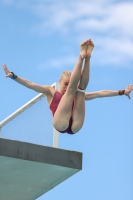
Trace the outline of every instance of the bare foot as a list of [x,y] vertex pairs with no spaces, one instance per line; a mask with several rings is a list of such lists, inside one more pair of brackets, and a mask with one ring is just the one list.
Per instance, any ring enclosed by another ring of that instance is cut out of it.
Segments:
[[87,57],[91,56],[91,53],[94,47],[94,45],[92,41],[91,40],[90,38],[87,42],[87,55],[85,56],[89,56]]
[[81,51],[80,54],[82,58],[85,58],[87,56],[87,52],[88,40],[84,41],[86,42],[81,43],[80,47]]

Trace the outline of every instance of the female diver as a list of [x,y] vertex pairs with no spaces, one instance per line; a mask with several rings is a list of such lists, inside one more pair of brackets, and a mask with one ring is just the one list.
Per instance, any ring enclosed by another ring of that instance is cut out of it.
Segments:
[[90,61],[91,53],[94,47],[94,45],[90,38],[80,45],[80,53],[78,59],[74,68],[72,72],[68,70],[64,71],[61,76],[59,82],[61,87],[56,91],[52,86],[46,85],[42,86],[15,75],[14,73],[9,71],[5,64],[2,65],[7,77],[14,79],[17,82],[23,85],[40,93],[44,93],[46,95],[49,106],[53,114],[53,125],[55,129],[62,133],[74,134],[78,132],[82,127],[84,122],[85,112],[85,100],[90,100],[95,98],[108,97],[120,95],[126,95],[130,100],[130,93],[133,89],[133,84],[128,86],[125,90],[114,91],[110,90],[104,90],[93,92],[84,92],[88,84],[90,75]]

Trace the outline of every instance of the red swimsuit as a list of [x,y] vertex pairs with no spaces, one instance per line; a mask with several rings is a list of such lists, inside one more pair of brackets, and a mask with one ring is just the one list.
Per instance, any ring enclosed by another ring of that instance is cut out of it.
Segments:
[[[51,103],[50,106],[50,110],[52,111],[53,115],[53,117],[55,113],[61,99],[63,95],[64,94],[62,94],[57,91],[56,91],[53,98]],[[72,118],[71,116],[69,123],[69,125],[67,129],[63,131],[59,131],[58,129],[58,131],[62,133],[74,134],[71,129],[72,123]]]

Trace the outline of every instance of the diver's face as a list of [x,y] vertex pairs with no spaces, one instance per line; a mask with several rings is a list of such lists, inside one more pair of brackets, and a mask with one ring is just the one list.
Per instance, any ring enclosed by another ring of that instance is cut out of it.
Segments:
[[60,81],[60,91],[64,94],[66,91],[69,84],[70,78],[69,76],[63,76],[63,77]]

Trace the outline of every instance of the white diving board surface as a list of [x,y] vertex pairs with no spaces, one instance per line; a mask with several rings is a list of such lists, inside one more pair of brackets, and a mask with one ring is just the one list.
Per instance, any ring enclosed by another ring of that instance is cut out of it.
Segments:
[[34,200],[59,184],[76,173],[82,170],[82,153],[80,152],[65,150],[57,148],[50,147],[33,144],[19,141],[11,140],[0,138],[0,200],[9,200],[7,199],[14,200]]

